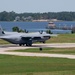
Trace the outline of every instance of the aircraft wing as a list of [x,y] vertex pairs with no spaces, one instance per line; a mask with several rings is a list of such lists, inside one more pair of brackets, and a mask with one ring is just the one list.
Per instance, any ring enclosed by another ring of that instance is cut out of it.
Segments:
[[27,33],[29,34],[21,35],[21,38],[24,40],[38,40],[44,37],[38,33]]
[[22,36],[20,37],[24,40],[35,39],[41,39],[43,37],[39,36]]

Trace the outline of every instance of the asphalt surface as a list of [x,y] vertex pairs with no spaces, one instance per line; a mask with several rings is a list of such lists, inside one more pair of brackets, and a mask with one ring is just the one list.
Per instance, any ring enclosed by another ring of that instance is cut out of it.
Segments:
[[63,54],[55,54],[41,53],[37,53],[23,52],[9,52],[12,50],[24,49],[31,48],[36,48],[37,47],[38,48],[43,47],[41,48],[45,47],[49,47],[53,48],[51,47],[56,48],[70,48],[75,47],[75,43],[54,43],[50,44],[33,44],[33,46],[31,47],[22,46],[14,45],[10,44],[12,45],[0,45],[0,54],[14,55],[21,56],[31,56],[44,57],[51,57],[64,58],[75,59],[75,55]]

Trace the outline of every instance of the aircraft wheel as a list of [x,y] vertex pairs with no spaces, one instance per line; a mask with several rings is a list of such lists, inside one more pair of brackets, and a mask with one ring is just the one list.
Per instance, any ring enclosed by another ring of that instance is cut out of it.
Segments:
[[19,46],[22,46],[22,44],[19,44]]
[[29,44],[29,46],[32,46],[32,44]]
[[24,46],[26,44],[21,44]]
[[26,46],[32,46],[32,44],[26,44]]
[[28,46],[28,44],[25,45]]
[[45,43],[45,41],[42,42]]

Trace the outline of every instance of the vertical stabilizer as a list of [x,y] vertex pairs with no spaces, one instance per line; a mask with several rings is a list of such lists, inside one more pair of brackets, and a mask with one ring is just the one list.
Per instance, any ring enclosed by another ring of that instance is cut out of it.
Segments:
[[3,36],[1,35],[5,34],[0,24],[0,36]]

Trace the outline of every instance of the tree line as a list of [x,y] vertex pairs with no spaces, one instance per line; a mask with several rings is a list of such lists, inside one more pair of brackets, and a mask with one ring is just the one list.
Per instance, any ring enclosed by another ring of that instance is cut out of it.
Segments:
[[15,19],[15,17],[19,16],[20,18],[25,17],[31,16],[33,19],[33,20],[44,19],[56,19],[66,21],[75,21],[75,12],[54,12],[40,13],[16,13],[13,11],[9,12],[3,11],[4,12],[0,12],[0,21],[14,21]]
[[[16,26],[12,28],[12,31],[15,32],[19,32],[20,34],[20,32],[24,33],[28,33],[28,32],[25,28],[25,30],[19,28],[19,27]],[[51,34],[52,34],[51,30],[49,28],[48,30],[47,28],[46,33]],[[71,31],[72,34],[75,33],[75,27],[73,27]],[[43,31],[40,31],[41,34]]]

